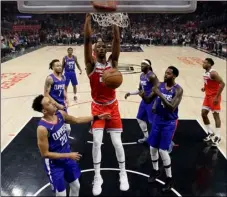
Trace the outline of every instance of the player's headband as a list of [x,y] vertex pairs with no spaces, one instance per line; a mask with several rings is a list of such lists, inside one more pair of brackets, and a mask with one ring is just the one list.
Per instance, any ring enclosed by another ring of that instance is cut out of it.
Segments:
[[140,63],[142,64],[143,63],[148,65],[151,66],[151,64],[146,60],[144,60]]

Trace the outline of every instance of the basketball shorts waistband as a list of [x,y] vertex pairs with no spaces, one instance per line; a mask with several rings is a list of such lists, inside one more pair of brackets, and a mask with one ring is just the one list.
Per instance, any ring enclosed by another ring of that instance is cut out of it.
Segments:
[[68,73],[75,72],[75,68],[74,70],[65,70],[65,73]]
[[98,102],[93,100],[92,102],[98,105],[110,105],[114,103],[117,99],[116,98],[112,100],[104,103]]
[[177,118],[171,118],[163,116],[161,116],[157,114],[156,115],[156,119],[160,120],[161,121],[176,121],[179,119]]

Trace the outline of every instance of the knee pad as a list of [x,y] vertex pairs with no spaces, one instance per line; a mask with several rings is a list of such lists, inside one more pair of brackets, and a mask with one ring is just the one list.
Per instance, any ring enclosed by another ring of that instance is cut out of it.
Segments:
[[164,166],[166,166],[170,164],[171,162],[171,161],[168,151],[166,150],[159,149],[159,152],[161,157],[164,164]]
[[78,179],[74,181],[69,184],[70,185],[70,189],[79,189],[80,188],[80,184]]
[[66,190],[65,190],[61,192],[56,192],[56,196],[58,197],[59,196],[65,197],[66,195]]
[[80,184],[78,179],[74,181],[69,184],[70,186],[70,192],[69,196],[79,196]]
[[151,146],[150,149],[150,153],[152,161],[158,161],[159,158],[158,149]]
[[150,152],[153,156],[154,155],[158,153],[158,149],[151,146],[150,147]]
[[166,156],[164,155],[168,154],[168,151],[160,149],[159,148],[159,153],[161,157]]
[[147,131],[147,123],[145,121],[138,119],[137,120],[139,125],[142,131]]

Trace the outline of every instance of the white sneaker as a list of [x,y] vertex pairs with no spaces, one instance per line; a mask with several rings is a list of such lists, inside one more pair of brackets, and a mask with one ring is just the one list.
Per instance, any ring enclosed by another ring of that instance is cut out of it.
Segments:
[[205,139],[204,137],[204,141],[207,141],[205,142],[209,141],[215,136],[214,133],[209,133]]
[[101,175],[99,175],[95,176],[97,175],[94,176],[93,187],[92,192],[94,196],[100,195],[102,191],[102,187],[101,187],[103,183],[103,179],[102,179]]
[[129,188],[129,186],[127,174],[126,172],[121,172],[119,173],[120,177],[120,190],[123,191],[127,191]]
[[138,144],[139,142],[141,144],[146,142],[147,138],[148,137],[144,137],[144,138],[138,140]]

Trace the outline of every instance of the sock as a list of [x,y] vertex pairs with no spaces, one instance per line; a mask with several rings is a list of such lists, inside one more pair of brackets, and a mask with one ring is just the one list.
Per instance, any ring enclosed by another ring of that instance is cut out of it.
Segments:
[[125,161],[123,162],[118,162],[119,164],[119,168],[121,172],[124,171],[125,171]]
[[100,167],[101,163],[97,163],[95,164],[94,162],[94,166],[95,174],[96,176],[100,175]]
[[61,192],[56,191],[56,197],[60,196],[65,197],[66,197],[66,190],[65,190]]
[[80,184],[78,179],[74,181],[69,184],[70,188],[70,191],[69,196],[79,196]]
[[220,128],[216,128],[215,131],[215,135],[220,138]]
[[159,167],[158,160],[159,158],[158,149],[153,147],[150,147],[151,160],[152,160],[153,169],[157,171],[158,169],[159,171]]
[[101,156],[101,147],[103,136],[103,130],[93,130],[93,140],[92,153],[93,161],[95,172],[95,176],[101,176],[100,173]]
[[213,132],[211,128],[211,125],[209,124],[204,126],[206,127],[206,129],[208,134],[212,134]]
[[159,149],[159,152],[162,159],[166,174],[166,176],[171,178],[172,177],[171,166],[171,161],[168,151],[166,150]]
[[144,135],[144,137],[146,137],[147,139],[148,135],[147,124],[145,121],[138,119],[137,120],[139,125]]
[[110,134],[113,145],[115,149],[116,156],[119,163],[119,167],[121,172],[125,172],[125,154],[124,149],[122,143],[121,137],[121,133],[119,132],[110,131]]
[[148,131],[143,131],[145,139],[146,138],[148,138]]

